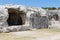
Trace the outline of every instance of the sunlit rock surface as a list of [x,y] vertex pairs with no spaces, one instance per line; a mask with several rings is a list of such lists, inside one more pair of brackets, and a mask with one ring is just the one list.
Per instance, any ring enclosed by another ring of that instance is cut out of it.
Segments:
[[[45,28],[60,28],[59,23],[60,25],[60,10],[47,10],[40,8],[33,7],[29,7],[21,5],[15,5],[11,4],[13,5],[9,4],[7,5],[0,5],[0,32],[13,32],[17,31],[28,30],[38,28],[36,29]],[[52,20],[53,19],[55,20]]]

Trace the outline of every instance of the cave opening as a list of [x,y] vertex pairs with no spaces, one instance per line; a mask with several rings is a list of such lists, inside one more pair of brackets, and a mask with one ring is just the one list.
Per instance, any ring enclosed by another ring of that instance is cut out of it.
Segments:
[[23,25],[23,20],[22,16],[23,12],[21,12],[15,9],[10,8],[9,10],[8,8],[8,12],[9,16],[7,20],[8,25],[11,26],[22,25]]

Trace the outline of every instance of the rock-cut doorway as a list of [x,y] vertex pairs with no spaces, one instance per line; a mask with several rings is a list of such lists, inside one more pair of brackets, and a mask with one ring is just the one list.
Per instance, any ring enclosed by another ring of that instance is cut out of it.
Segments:
[[8,12],[9,16],[7,20],[8,25],[11,26],[19,25],[23,25],[23,20],[21,16],[22,12],[19,12],[18,10],[10,8],[9,10],[8,8]]

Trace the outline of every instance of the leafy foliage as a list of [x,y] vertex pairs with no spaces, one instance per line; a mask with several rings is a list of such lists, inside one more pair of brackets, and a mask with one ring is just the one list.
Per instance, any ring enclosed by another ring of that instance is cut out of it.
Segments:
[[44,9],[52,10],[56,10],[56,8],[54,7],[41,7]]

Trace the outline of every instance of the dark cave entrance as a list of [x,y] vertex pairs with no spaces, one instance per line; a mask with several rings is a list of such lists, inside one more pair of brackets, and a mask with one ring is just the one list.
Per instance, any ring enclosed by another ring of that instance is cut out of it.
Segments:
[[9,16],[7,20],[8,25],[11,26],[22,25],[23,25],[23,20],[21,16],[22,12],[20,12],[17,10],[11,8],[7,10],[9,11],[8,12]]
[[58,14],[54,14],[52,15],[48,15],[49,20],[52,20],[52,18],[57,21],[59,20],[59,18]]

